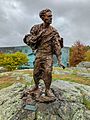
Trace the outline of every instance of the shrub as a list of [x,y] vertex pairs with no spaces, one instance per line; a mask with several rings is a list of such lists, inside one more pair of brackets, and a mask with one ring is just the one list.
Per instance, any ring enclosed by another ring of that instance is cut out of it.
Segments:
[[27,57],[24,53],[20,52],[15,52],[17,53],[7,54],[1,54],[0,57],[0,66],[2,66],[8,70],[9,71],[14,70],[19,66],[24,64],[28,62],[28,58]]

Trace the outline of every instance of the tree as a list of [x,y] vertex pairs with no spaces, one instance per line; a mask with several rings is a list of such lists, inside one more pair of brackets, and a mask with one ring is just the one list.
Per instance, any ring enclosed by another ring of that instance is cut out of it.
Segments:
[[89,61],[90,63],[90,50],[88,50],[85,54],[85,61]]
[[28,62],[28,58],[27,57],[24,53],[18,52],[11,54],[1,54],[0,57],[0,66],[2,66],[8,70],[10,70],[8,71],[14,70],[19,66],[24,64]]
[[80,63],[80,62],[84,60],[85,56],[86,48],[87,47],[79,42],[81,41],[76,41],[76,43],[71,47],[70,60],[70,64],[71,66],[75,66]]

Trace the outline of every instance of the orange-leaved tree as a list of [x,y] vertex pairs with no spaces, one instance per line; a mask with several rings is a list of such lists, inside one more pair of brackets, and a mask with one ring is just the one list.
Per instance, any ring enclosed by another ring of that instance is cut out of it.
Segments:
[[88,50],[85,54],[85,61],[86,61],[90,62],[90,50]]
[[86,49],[86,46],[81,43],[79,42],[81,41],[76,41],[76,43],[71,47],[70,60],[70,64],[71,66],[75,66],[81,62],[82,61],[84,61]]

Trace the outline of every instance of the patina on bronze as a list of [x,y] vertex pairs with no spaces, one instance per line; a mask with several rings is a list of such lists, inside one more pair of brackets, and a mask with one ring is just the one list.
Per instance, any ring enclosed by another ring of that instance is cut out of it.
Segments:
[[32,93],[41,93],[36,91],[40,91],[39,88],[39,81],[41,78],[44,82],[45,86],[45,96],[39,96],[38,94],[37,100],[42,101],[49,101],[54,99],[55,97],[53,93],[50,88],[50,87],[52,80],[52,74],[53,58],[53,54],[55,54],[57,58],[58,62],[58,64],[64,68],[65,68],[63,64],[61,62],[61,48],[63,47],[62,40],[58,32],[54,27],[50,25],[52,22],[52,11],[49,9],[44,9],[46,10],[42,10],[39,14],[40,18],[42,19],[43,23],[36,25],[33,26],[30,31],[30,34],[25,35],[24,40],[23,38],[24,43],[25,43],[32,48],[33,51],[35,51],[36,56],[34,64],[33,76],[35,84],[35,85],[36,86],[29,90],[30,95]]

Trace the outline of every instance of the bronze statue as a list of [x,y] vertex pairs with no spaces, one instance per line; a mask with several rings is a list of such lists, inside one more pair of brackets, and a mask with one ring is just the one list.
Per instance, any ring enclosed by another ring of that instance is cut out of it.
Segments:
[[30,31],[30,34],[25,35],[24,39],[23,39],[26,44],[32,48],[32,50],[36,52],[36,56],[34,66],[33,76],[35,84],[35,87],[30,90],[29,92],[35,91],[39,89],[39,81],[41,78],[44,82],[45,86],[45,96],[52,97],[54,97],[54,95],[51,90],[50,87],[52,80],[52,74],[53,58],[53,54],[55,54],[57,58],[58,62],[59,65],[63,67],[63,69],[65,68],[63,64],[61,64],[61,46],[62,48],[61,44],[60,46],[61,38],[59,34],[55,28],[50,25],[52,22],[52,11],[49,9],[44,9],[46,10],[42,10],[39,14],[40,18],[42,19],[43,23],[36,25],[33,26]]

